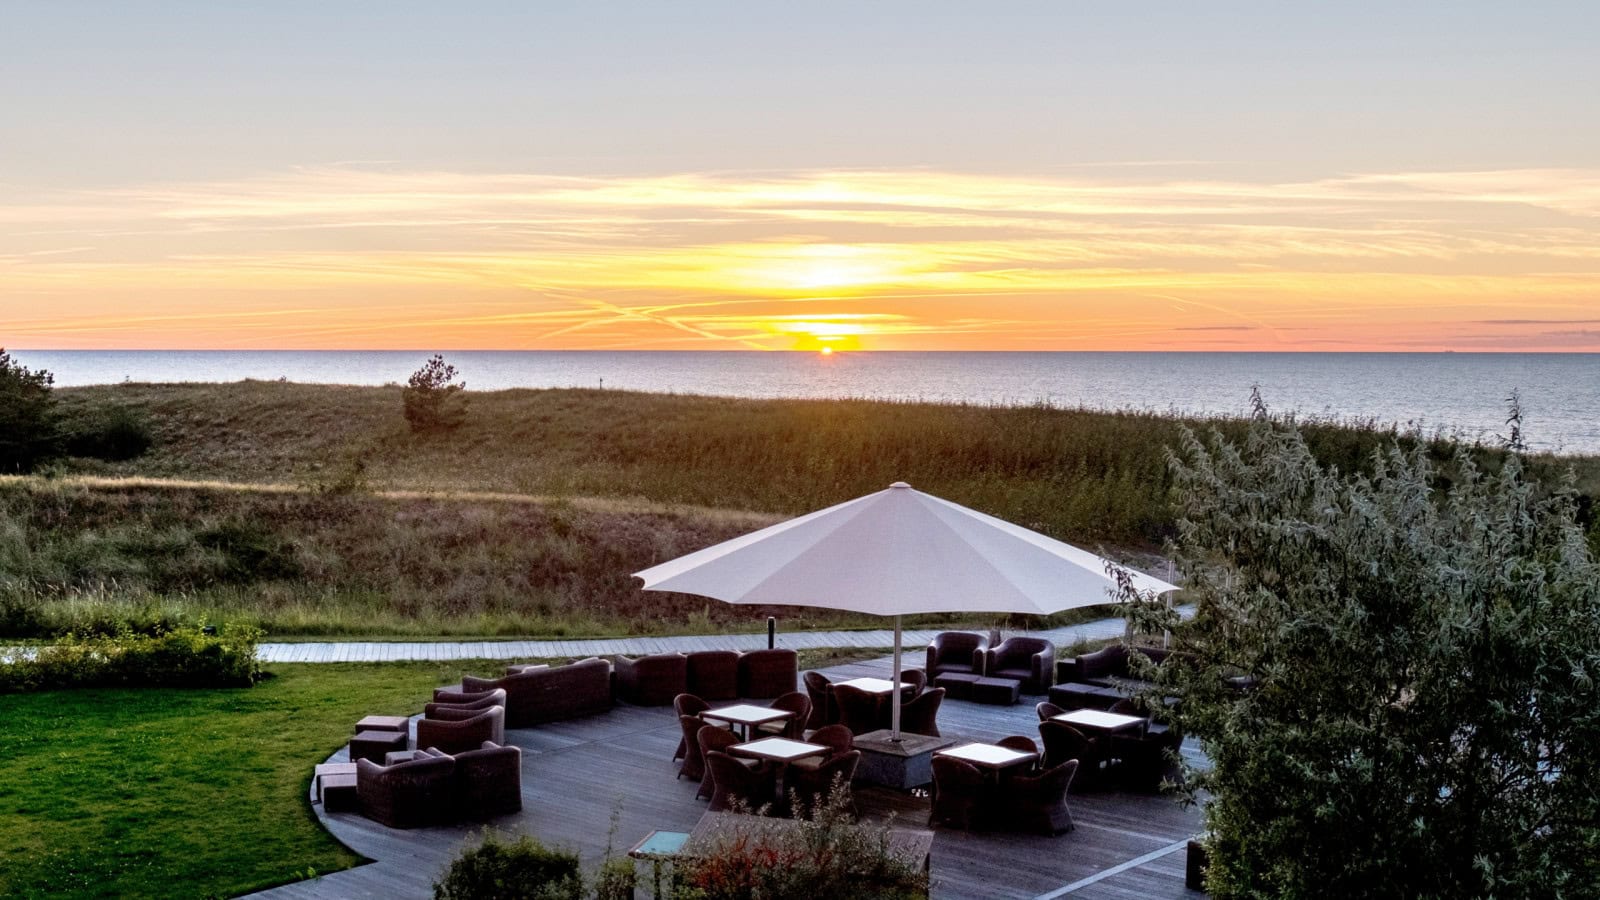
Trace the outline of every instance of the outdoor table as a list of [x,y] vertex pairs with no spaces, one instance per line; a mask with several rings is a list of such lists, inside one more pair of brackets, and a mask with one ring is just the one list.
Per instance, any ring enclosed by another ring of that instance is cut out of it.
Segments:
[[1022,765],[1029,764],[1037,761],[1039,755],[992,744],[971,742],[935,752],[934,756],[945,756],[962,760],[972,764],[987,773],[992,773],[997,780],[1006,770]]
[[738,704],[705,711],[700,714],[701,718],[722,721],[738,726],[743,738],[748,741],[752,727],[770,722],[785,720],[794,716],[792,711],[748,704]]
[[784,764],[806,757],[831,753],[832,747],[779,737],[770,737],[732,746],[729,751]]
[[[894,688],[894,684],[891,680],[869,677],[862,677],[834,683],[829,688],[841,685],[847,685],[871,694],[888,695]],[[902,690],[914,686],[906,682],[900,682]]]
[[652,897],[661,897],[661,862],[675,860],[690,837],[689,833],[654,830],[647,835],[627,853],[630,858],[648,860],[652,863],[654,885]]
[[1142,732],[1148,723],[1146,718],[1090,709],[1078,709],[1050,717],[1052,721],[1058,721],[1087,731],[1104,735],[1119,734],[1132,731]]

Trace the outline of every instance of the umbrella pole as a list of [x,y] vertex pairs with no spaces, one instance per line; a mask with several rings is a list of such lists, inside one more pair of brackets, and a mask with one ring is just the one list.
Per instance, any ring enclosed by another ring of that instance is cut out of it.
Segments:
[[901,703],[902,643],[901,616],[896,614],[894,624],[894,650],[891,701],[892,705],[891,726],[891,741],[899,743],[900,737],[901,713]]

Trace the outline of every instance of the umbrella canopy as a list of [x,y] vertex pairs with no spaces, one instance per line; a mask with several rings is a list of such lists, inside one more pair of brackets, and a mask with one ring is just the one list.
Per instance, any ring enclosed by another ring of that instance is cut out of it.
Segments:
[[[736,604],[809,606],[895,617],[897,639],[900,615],[947,612],[1047,613],[1113,601],[1114,580],[1106,573],[1106,559],[1016,525],[918,491],[899,481],[888,489],[771,526],[635,573],[647,590],[693,593]],[[1177,587],[1141,573],[1130,573],[1136,588],[1160,594]],[[899,691],[894,692],[893,730],[898,738]],[[896,640],[894,676],[899,677],[901,648]]]

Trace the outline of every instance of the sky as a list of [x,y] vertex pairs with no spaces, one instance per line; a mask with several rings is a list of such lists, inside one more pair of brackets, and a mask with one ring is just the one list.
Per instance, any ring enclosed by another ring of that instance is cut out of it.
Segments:
[[8,3],[0,36],[0,346],[16,349],[782,349],[1600,351],[1600,3],[894,3],[311,3]]

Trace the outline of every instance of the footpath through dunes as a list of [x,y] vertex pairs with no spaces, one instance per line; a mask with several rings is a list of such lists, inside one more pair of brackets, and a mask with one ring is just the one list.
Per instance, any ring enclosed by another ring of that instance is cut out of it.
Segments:
[[[283,642],[259,644],[258,654],[263,662],[305,663],[416,661],[445,661],[459,659],[533,659],[665,653],[724,649],[751,650],[767,647],[767,634],[730,633],[710,635],[591,639],[434,642]],[[789,649],[882,648],[893,647],[893,630],[788,631],[776,634],[776,646]],[[1127,622],[1118,616],[1051,629],[1032,631],[1007,630],[1006,635],[1021,634],[1048,639],[1060,649],[1082,642],[1108,640],[1122,636]],[[918,651],[944,629],[915,629],[902,631],[902,645],[910,651]],[[903,663],[908,667],[921,665],[914,653]],[[1193,607],[1185,606],[1178,609],[1185,618],[1193,614]]]

